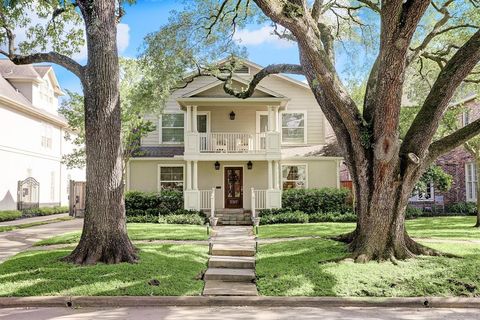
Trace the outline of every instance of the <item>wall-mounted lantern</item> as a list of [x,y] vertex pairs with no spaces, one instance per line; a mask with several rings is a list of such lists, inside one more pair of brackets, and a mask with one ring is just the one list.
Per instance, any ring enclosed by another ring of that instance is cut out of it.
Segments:
[[220,164],[217,160],[214,165],[215,169],[215,170],[219,170],[220,168]]
[[234,112],[235,111],[231,111],[230,115],[229,113],[230,120],[235,120],[235,116],[236,116]]
[[252,161],[248,161],[247,165],[247,169],[250,170],[253,168],[253,165]]

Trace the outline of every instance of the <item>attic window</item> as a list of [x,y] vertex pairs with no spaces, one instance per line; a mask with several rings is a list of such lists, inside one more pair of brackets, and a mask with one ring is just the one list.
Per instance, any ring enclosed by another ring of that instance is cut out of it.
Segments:
[[235,70],[235,73],[240,74],[249,74],[249,70],[248,66],[243,65],[243,66],[240,67]]

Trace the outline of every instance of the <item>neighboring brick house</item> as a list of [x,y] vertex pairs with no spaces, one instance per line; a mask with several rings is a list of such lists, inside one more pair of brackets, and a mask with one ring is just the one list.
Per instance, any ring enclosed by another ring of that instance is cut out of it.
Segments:
[[[473,156],[462,146],[461,146],[438,158],[436,164],[453,177],[453,181],[451,189],[446,192],[435,191],[434,185],[429,185],[427,191],[419,195],[413,196],[410,200],[411,205],[428,210],[435,206],[435,207],[447,205],[460,202],[475,202],[477,198],[476,181],[476,166]],[[456,105],[463,104],[466,110],[462,115],[458,122],[463,126],[480,117],[480,99],[476,95],[472,95],[456,103]],[[340,178],[342,186],[347,187],[349,182],[351,182],[351,177],[346,167],[343,163],[340,169]]]

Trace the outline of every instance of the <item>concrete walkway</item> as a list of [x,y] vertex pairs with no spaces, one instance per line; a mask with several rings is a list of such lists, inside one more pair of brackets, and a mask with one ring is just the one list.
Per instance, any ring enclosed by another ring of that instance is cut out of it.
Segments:
[[0,319],[19,320],[25,320],[36,319],[40,320],[55,319],[61,320],[73,319],[77,320],[86,319],[127,319],[156,320],[225,319],[286,320],[297,319],[315,319],[330,320],[337,319],[360,320],[368,319],[423,320],[473,320],[480,319],[480,315],[477,309],[457,309],[449,308],[439,309],[389,308],[332,307],[328,308],[282,307],[277,308],[265,307],[153,307],[131,308],[84,308],[74,309],[58,308],[36,308],[0,309]]
[[46,222],[60,218],[64,218],[69,216],[68,213],[63,213],[61,214],[57,214],[45,216],[41,216],[29,218],[20,219],[11,221],[1,222],[0,221],[0,226],[17,226],[19,225],[32,223],[39,222]]
[[216,296],[227,296],[231,295],[256,296],[258,293],[254,282],[256,278],[255,271],[255,240],[252,232],[252,228],[248,226],[219,226],[215,227],[214,234],[211,240],[211,250],[208,264],[208,268],[204,276],[205,284],[203,295]]
[[0,233],[0,264],[8,258],[31,247],[34,243],[54,236],[73,231],[81,230],[83,222],[83,219],[75,219],[73,220],[47,224],[29,228],[19,229],[13,231]]

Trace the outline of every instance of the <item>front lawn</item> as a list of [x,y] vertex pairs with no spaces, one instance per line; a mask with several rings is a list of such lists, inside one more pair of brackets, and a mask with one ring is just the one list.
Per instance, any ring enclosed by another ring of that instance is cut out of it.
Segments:
[[[127,226],[129,236],[131,240],[206,240],[208,239],[206,226],[192,225],[157,224],[147,223],[129,223]],[[35,244],[37,246],[78,243],[81,233],[80,231],[64,234],[40,241]]]
[[320,239],[290,241],[261,245],[258,252],[256,269],[257,275],[257,286],[260,294],[267,296],[386,296],[390,297],[411,296],[480,296],[480,275],[478,268],[480,257],[480,245],[472,244],[426,244],[437,249],[463,256],[462,260],[458,259],[438,257],[422,257],[405,261],[400,261],[397,266],[389,262],[380,263],[376,262],[371,262],[364,264],[356,264],[351,261],[329,262],[347,256],[347,250],[344,244],[330,240]]
[[[480,239],[480,228],[473,228],[477,217],[468,216],[466,217],[448,217],[420,218],[406,221],[407,230],[411,236],[419,238],[444,238],[467,239]],[[259,238],[277,238],[300,237],[316,236],[323,237],[328,237],[352,231],[355,227],[355,223],[311,223],[307,224],[287,224],[265,225],[259,227]]]
[[[129,264],[125,263],[114,265],[99,264],[94,266],[76,266],[62,262],[58,259],[67,255],[71,252],[71,248],[48,251],[28,251],[15,256],[0,265],[0,296],[46,296],[59,295],[64,296],[77,295],[99,295],[104,296],[113,295],[144,296],[153,295],[168,296],[191,295],[200,295],[203,288],[203,280],[197,280],[197,275],[206,268],[208,247],[203,245],[172,245],[168,244],[156,245],[138,245],[141,261],[137,264]],[[158,285],[150,285],[149,281],[158,279]]]

